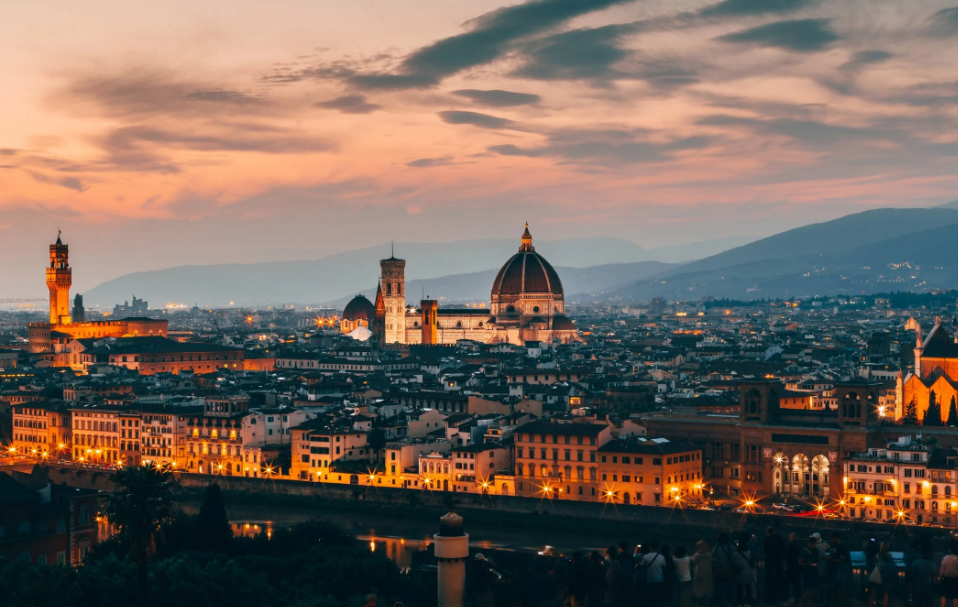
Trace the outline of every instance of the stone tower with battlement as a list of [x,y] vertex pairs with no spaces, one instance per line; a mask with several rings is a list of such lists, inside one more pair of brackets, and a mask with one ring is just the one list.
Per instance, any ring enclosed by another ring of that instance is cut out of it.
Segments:
[[50,296],[50,323],[55,326],[71,323],[70,307],[71,303],[69,297],[72,284],[72,270],[69,264],[69,253],[68,246],[62,243],[59,232],[57,242],[49,246],[50,256],[50,263],[46,270],[46,283],[48,287]]
[[405,329],[405,283],[404,276],[405,260],[395,258],[393,254],[390,258],[381,260],[381,282],[380,286],[383,303],[385,308],[383,334],[383,343],[387,345],[398,343],[405,343],[406,334]]
[[422,345],[436,345],[439,343],[438,332],[438,302],[435,300],[421,300],[421,315]]

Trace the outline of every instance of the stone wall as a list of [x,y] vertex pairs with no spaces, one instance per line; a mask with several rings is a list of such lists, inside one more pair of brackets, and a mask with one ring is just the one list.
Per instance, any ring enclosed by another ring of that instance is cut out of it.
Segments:
[[813,528],[822,533],[833,528],[847,529],[851,526],[846,521],[834,520],[805,519],[798,517],[764,516],[754,517],[738,513],[646,506],[629,506],[621,504],[495,495],[489,496],[473,494],[386,487],[315,483],[280,480],[271,481],[262,479],[181,474],[178,479],[183,487],[201,488],[214,481],[224,491],[242,493],[273,493],[283,495],[313,497],[338,501],[348,500],[369,502],[387,506],[445,508],[449,499],[455,500],[457,511],[479,510],[506,513],[536,513],[568,518],[593,520],[602,519],[645,525],[664,526],[676,525],[723,530],[742,528],[747,521],[750,526],[772,524],[786,528]]

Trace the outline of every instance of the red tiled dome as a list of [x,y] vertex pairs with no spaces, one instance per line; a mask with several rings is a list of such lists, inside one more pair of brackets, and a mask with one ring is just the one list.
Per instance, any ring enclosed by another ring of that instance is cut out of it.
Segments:
[[356,295],[346,306],[343,311],[342,319],[353,321],[362,319],[370,322],[375,319],[376,311],[375,305],[362,295]]
[[534,250],[527,224],[519,252],[510,258],[502,267],[497,275],[492,288],[492,296],[516,296],[524,294],[534,294],[551,293],[555,295],[563,295],[563,288],[560,280],[552,265]]

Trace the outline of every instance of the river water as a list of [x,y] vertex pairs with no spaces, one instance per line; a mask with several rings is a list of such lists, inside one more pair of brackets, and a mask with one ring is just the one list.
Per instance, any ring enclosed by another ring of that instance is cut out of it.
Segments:
[[[249,505],[227,506],[227,515],[233,527],[234,534],[250,536],[265,533],[269,535],[276,529],[291,527],[295,524],[311,520],[320,520],[336,524],[369,545],[372,551],[382,551],[402,568],[411,567],[413,554],[428,549],[438,528],[438,520],[434,522],[323,512],[315,509]],[[604,550],[610,543],[617,543],[621,538],[599,538],[591,535],[533,530],[500,529],[493,526],[470,525],[467,513],[464,521],[472,551],[490,550],[532,554],[543,549],[546,545],[553,546],[559,553],[568,554],[577,551]],[[188,515],[198,512],[198,504],[185,504],[183,509]]]

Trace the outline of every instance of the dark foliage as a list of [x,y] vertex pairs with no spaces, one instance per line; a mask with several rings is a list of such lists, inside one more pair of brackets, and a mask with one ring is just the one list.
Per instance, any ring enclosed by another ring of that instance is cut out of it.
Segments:
[[934,390],[931,390],[929,396],[929,403],[924,415],[922,422],[922,425],[929,426],[942,426],[940,406],[937,401],[937,396]]
[[198,549],[206,551],[223,552],[228,552],[233,538],[232,532],[226,512],[224,501],[218,485],[212,484],[207,486],[197,519],[196,539]]
[[435,591],[420,580],[404,574],[384,554],[370,552],[369,548],[335,525],[319,522],[305,522],[289,530],[275,530],[271,537],[233,538],[224,549],[197,551],[200,518],[180,515],[163,527],[149,571],[149,593],[138,592],[139,565],[130,557],[130,545],[121,536],[99,545],[81,569],[33,565],[19,561],[0,564],[0,594],[4,607],[72,605],[78,607],[185,607],[195,605],[228,605],[232,607],[311,606],[360,607],[367,593],[376,592],[384,605],[400,600],[413,605],[435,605]]

